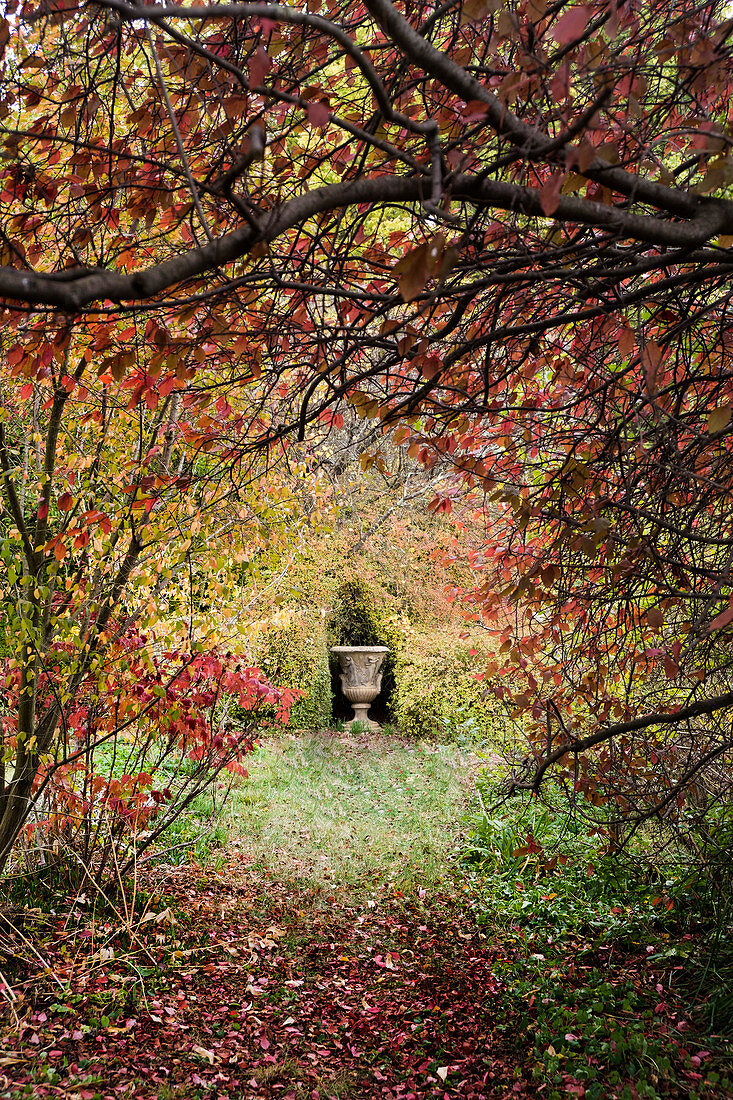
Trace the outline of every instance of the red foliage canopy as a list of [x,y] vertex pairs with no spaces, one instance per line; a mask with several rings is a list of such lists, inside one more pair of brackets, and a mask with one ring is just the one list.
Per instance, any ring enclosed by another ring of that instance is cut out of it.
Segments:
[[[548,763],[620,736],[632,761],[634,733],[724,710],[732,704],[720,640],[730,626],[732,389],[729,308],[733,220],[730,112],[732,22],[714,2],[546,3],[542,0],[465,0],[455,3],[326,0],[293,7],[263,3],[187,5],[10,1],[3,36],[0,296],[9,343],[6,360],[24,402],[45,386],[50,410],[100,395],[90,366],[132,410],[184,393],[176,434],[197,452],[212,451],[226,466],[287,436],[329,426],[344,402],[387,427],[401,423],[401,444],[428,463],[436,452],[450,456],[470,485],[494,494],[492,541],[483,555],[485,606],[499,594],[525,603],[521,628],[503,639],[513,666],[527,667],[529,689],[500,688],[534,710],[546,757],[528,781],[537,785]],[[71,326],[85,346],[81,361],[58,368]],[[670,771],[665,806],[690,778],[678,757]],[[46,568],[30,535],[24,545],[32,574]],[[719,756],[730,743],[721,729],[701,754]],[[6,476],[6,503],[22,528],[18,505]],[[7,474],[14,464],[3,436],[0,453]]]

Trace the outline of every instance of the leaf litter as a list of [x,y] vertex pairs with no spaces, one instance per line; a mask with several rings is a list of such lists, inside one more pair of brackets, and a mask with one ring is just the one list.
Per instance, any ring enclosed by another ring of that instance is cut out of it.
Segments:
[[124,942],[111,921],[58,910],[37,959],[28,959],[14,972],[14,1020],[8,1011],[0,1042],[0,1095],[79,1098],[162,1097],[282,1097],[287,1100],[304,1097],[475,1098],[517,1092],[513,1058],[495,1032],[495,1005],[502,986],[492,972],[500,948],[460,915],[460,900],[446,891],[427,901],[388,890],[373,908],[333,901],[327,909],[314,906],[313,897],[252,870],[236,855],[216,874],[190,866],[167,870],[166,891],[139,922],[134,943]]

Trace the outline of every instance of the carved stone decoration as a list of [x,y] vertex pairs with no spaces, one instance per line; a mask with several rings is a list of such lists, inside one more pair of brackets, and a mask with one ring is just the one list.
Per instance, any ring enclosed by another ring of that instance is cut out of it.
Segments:
[[380,730],[379,724],[369,718],[368,713],[370,705],[380,692],[382,680],[382,666],[389,649],[383,646],[334,646],[331,650],[339,659],[341,670],[340,677],[342,690],[346,698],[353,705],[354,716],[348,724],[350,726],[357,721],[364,723],[374,730]]

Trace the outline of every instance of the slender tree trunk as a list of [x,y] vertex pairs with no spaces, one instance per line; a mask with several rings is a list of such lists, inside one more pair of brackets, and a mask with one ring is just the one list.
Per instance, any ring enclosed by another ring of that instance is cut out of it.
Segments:
[[2,874],[16,839],[26,820],[32,804],[32,791],[41,758],[50,746],[60,718],[60,709],[54,702],[45,712],[35,727],[30,737],[25,737],[17,752],[14,777],[0,795],[0,874]]

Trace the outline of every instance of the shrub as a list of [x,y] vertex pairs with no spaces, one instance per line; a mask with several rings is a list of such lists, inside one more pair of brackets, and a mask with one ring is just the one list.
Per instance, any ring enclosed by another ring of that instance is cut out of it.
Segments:
[[[101,888],[121,882],[147,848],[156,842],[221,774],[246,775],[243,761],[262,726],[287,717],[288,695],[272,688],[260,671],[231,656],[213,650],[203,653],[160,652],[154,638],[129,629],[111,648],[109,669],[98,665],[76,696],[32,790],[29,812],[13,851],[12,867],[54,874],[66,866],[69,877],[93,877]],[[18,686],[16,668],[6,675],[3,699],[7,711]],[[10,713],[2,717],[6,744],[15,745],[21,740]],[[239,720],[236,727],[228,721],[235,699]],[[58,670],[48,658],[47,668],[58,676]],[[49,691],[46,679],[40,680],[40,691]]]
[[476,678],[481,672],[483,659],[465,643],[446,641],[445,631],[419,632],[409,629],[398,652],[395,663],[396,688],[393,709],[394,719],[404,735],[422,737],[435,736],[452,740],[463,737],[473,740],[498,738],[503,725],[496,701],[486,693],[484,682]]
[[267,623],[260,627],[254,645],[254,661],[273,684],[300,692],[300,697],[292,704],[289,722],[290,728],[321,729],[330,727],[332,720],[332,691],[323,614],[315,610],[290,609],[280,613]]
[[[350,578],[338,587],[327,623],[328,645],[387,645],[389,649],[383,668],[382,690],[371,712],[396,725],[404,735],[414,737],[465,738],[474,741],[487,738],[499,739],[504,723],[497,702],[478,677],[484,665],[486,654],[478,652],[470,642],[452,640],[444,626],[427,630],[412,625],[409,618],[386,591],[360,578]],[[332,681],[338,686],[338,661],[332,657]]]

